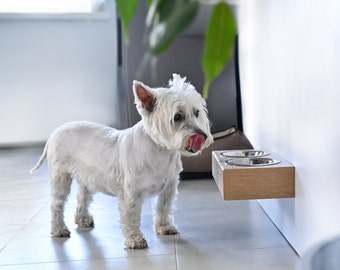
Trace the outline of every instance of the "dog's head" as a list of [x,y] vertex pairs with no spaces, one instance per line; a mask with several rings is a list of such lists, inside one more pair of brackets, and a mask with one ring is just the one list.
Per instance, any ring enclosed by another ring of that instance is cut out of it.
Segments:
[[169,88],[151,88],[138,81],[134,81],[133,85],[136,107],[144,122],[145,130],[156,143],[170,150],[180,150],[184,156],[195,155],[201,152],[201,150],[209,146],[214,141],[210,132],[210,125],[207,113],[206,103],[200,94],[196,91],[194,86],[186,81],[186,77],[182,78],[178,74],[173,74],[173,80],[169,80]]

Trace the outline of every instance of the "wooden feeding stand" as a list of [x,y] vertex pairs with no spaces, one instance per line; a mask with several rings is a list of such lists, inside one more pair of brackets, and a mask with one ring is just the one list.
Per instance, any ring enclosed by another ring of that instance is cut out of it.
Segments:
[[213,151],[212,158],[212,174],[224,200],[238,200],[257,199],[280,198],[288,198],[295,197],[295,167],[277,154],[269,151],[255,150],[232,150],[228,151]]

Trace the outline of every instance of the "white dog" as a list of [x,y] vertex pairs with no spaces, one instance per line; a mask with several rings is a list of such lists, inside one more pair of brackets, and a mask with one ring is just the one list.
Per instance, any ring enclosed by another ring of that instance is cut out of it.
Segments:
[[64,205],[69,194],[72,178],[78,179],[79,187],[77,198],[78,202],[75,218],[75,222],[80,227],[94,227],[93,218],[88,209],[92,199],[92,194],[98,191],[118,197],[123,233],[126,239],[125,245],[129,248],[144,248],[148,246],[140,229],[141,206],[144,199],[149,196],[159,195],[155,213],[154,226],[157,234],[177,234],[177,229],[173,222],[172,213],[172,204],[176,196],[179,177],[182,167],[180,155],[196,155],[204,148],[210,145],[213,141],[207,116],[206,102],[191,84],[177,74],[173,74],[173,80],[169,80],[169,88],[151,88],[138,81],[133,81],[133,88],[136,106],[143,119],[130,129],[118,130],[90,122],[72,122],[61,126],[51,134],[46,144],[42,155],[36,166],[29,172],[32,173],[39,169],[47,156],[50,171],[51,189],[52,235],[56,237],[68,237],[70,232],[64,222]]

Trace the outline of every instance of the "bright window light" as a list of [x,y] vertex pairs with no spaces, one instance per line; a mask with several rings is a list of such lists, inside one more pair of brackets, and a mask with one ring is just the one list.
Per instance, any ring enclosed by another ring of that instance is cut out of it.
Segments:
[[0,13],[92,13],[92,0],[0,0]]

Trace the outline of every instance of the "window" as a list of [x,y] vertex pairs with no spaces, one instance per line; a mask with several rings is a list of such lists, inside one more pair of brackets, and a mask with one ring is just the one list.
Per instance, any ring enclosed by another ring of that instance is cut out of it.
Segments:
[[11,13],[34,14],[51,14],[74,13],[91,13],[101,11],[103,11],[104,5],[105,0],[0,0],[0,13]]

